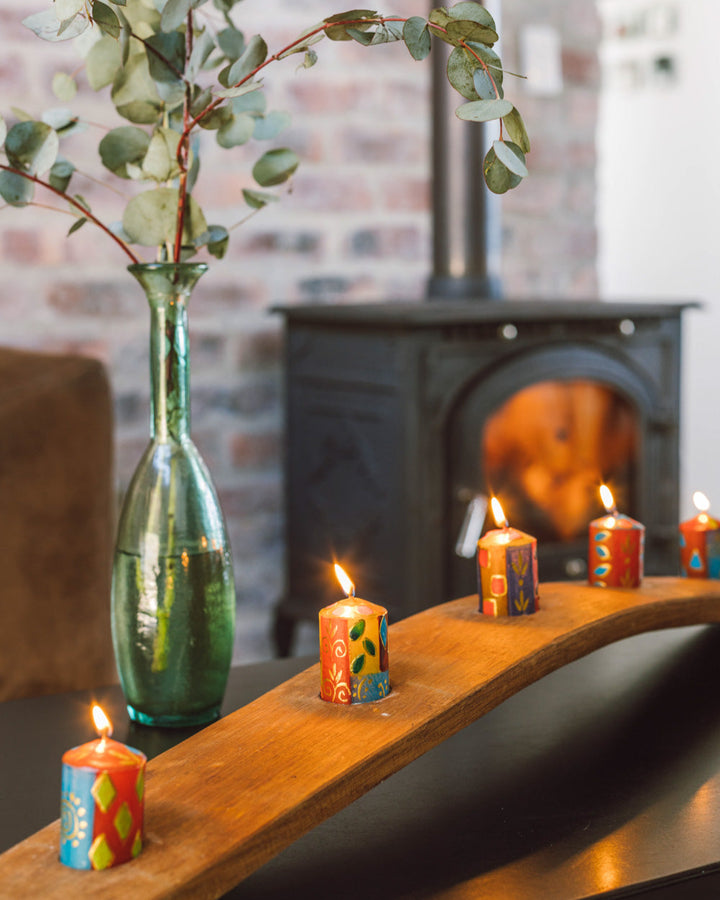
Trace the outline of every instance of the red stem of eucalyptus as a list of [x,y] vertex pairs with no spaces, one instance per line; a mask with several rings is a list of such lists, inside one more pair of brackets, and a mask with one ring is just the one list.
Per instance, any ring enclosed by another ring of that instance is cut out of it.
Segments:
[[[189,139],[191,133],[198,123],[224,102],[226,98],[218,97],[191,120],[189,114],[189,85],[187,85],[184,109],[184,128],[179,140],[176,158],[180,171],[176,241],[174,251],[175,262],[179,262],[181,252],[187,196],[187,166]],[[384,24],[388,22],[407,22],[405,17],[385,17],[386,18],[349,20],[329,23],[323,23],[313,30],[294,40],[268,58],[232,86],[234,88],[241,86],[250,80],[269,64],[278,60],[297,46],[306,43],[314,36],[332,27],[341,25],[372,24]],[[192,28],[192,12],[188,12],[188,32],[191,36]],[[186,48],[187,57],[189,60],[189,52]]]
[[[178,143],[177,160],[180,172],[178,190],[178,200],[175,242],[173,257],[175,264],[181,261],[182,242],[188,198],[187,193],[189,146],[189,137],[190,131],[188,124],[190,119],[191,85],[186,82],[183,106],[183,133]],[[190,59],[193,43],[193,14],[191,9],[187,16],[186,39],[185,53],[186,57],[186,65]]]
[[31,174],[7,165],[0,163],[0,169],[19,176],[44,188],[62,198],[75,208],[86,218],[98,227],[120,246],[123,251],[127,254],[133,263],[139,263],[140,261],[124,241],[116,235],[100,220],[78,201],[69,195],[55,187],[51,184]]

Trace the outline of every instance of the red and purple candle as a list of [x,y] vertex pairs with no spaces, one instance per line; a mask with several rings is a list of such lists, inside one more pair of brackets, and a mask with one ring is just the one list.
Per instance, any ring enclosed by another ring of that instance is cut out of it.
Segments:
[[60,861],[67,866],[78,869],[106,869],[131,860],[139,854],[142,848],[144,802],[144,781],[146,758],[141,752],[111,739],[112,727],[100,706],[93,706],[93,717],[100,738],[68,750],[62,758]]
[[534,537],[509,526],[502,507],[497,498],[493,497],[491,503],[494,519],[499,527],[488,532],[479,539],[477,552],[479,607],[481,613],[494,616],[514,616],[535,613],[539,608],[538,568],[537,563],[537,542]]
[[642,583],[644,563],[644,544],[645,526],[635,520],[617,511],[612,493],[606,485],[601,485],[600,490],[601,498],[608,514],[590,522],[589,530],[589,563],[588,567],[590,584],[602,587],[637,587]]
[[700,491],[693,493],[693,501],[698,511],[698,515],[691,519],[681,523],[679,527],[680,537],[680,559],[682,574],[687,577],[720,579],[720,522],[709,515],[710,504],[708,498]]

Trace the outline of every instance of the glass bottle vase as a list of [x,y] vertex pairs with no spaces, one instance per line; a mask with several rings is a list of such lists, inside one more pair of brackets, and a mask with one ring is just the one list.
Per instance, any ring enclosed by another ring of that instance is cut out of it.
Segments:
[[231,554],[221,509],[210,475],[189,434],[189,369],[187,304],[193,287],[208,266],[194,263],[135,264],[128,268],[143,287],[150,305],[151,440],[132,478],[121,513],[114,559],[112,585],[112,635],[117,667],[131,720],[145,724],[164,726],[187,726],[205,723],[218,717],[232,658],[235,617],[235,592]]

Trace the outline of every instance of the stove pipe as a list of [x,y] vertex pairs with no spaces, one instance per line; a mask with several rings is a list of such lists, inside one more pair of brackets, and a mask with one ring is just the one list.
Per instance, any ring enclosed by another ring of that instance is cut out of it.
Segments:
[[498,199],[488,194],[482,175],[482,164],[486,149],[486,125],[459,120],[454,111],[463,100],[447,81],[446,68],[451,47],[435,38],[432,50],[432,173],[433,259],[433,273],[428,283],[427,293],[429,301],[464,300],[490,301],[500,299],[500,282],[493,261],[493,255],[499,255],[500,235]]

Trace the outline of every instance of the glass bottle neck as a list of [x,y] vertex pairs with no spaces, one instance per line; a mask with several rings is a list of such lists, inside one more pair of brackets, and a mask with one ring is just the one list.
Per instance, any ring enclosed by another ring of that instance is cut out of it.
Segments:
[[169,298],[150,297],[151,317],[150,349],[151,383],[151,439],[158,441],[180,440],[190,433],[188,319],[185,297],[177,295]]
[[151,311],[150,358],[151,390],[151,438],[158,442],[179,441],[188,435],[190,426],[189,395],[189,362],[187,302],[198,279],[208,269],[205,263],[138,263],[127,268],[144,289]]

